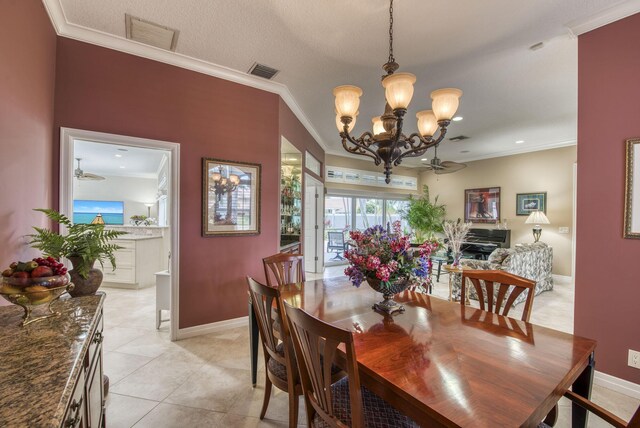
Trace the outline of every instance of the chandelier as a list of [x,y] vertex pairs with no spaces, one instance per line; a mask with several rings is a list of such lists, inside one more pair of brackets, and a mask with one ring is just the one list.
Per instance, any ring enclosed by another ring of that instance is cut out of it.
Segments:
[[373,159],[376,165],[384,164],[385,182],[389,184],[392,167],[400,165],[404,157],[420,157],[430,148],[438,145],[444,138],[448,127],[458,107],[462,91],[454,88],[445,88],[431,92],[432,109],[416,113],[418,132],[407,136],[403,132],[403,120],[413,95],[416,76],[410,73],[394,73],[400,68],[393,55],[393,0],[390,0],[389,15],[389,60],[382,67],[387,74],[382,77],[382,85],[385,90],[386,105],[383,115],[372,118],[373,132],[365,132],[357,139],[349,134],[354,128],[363,91],[358,87],[350,85],[337,86],[334,90],[336,113],[336,123],[344,149],[350,153],[367,156]]
[[213,182],[213,186],[210,186],[210,190],[214,191],[218,200],[219,202],[223,194],[234,192],[240,182],[240,177],[235,174],[229,174],[228,178],[224,174],[223,166],[220,166],[218,172],[212,173],[210,177]]

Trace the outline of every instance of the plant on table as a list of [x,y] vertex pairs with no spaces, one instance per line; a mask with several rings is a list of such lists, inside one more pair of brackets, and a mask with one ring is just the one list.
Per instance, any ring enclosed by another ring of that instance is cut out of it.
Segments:
[[437,243],[429,241],[424,243],[417,248],[411,248],[410,243],[411,235],[402,234],[400,221],[395,221],[391,233],[387,232],[382,226],[378,225],[368,228],[364,232],[356,231],[350,231],[350,237],[356,247],[345,251],[345,256],[350,265],[344,272],[350,279],[354,286],[359,286],[366,279],[380,282],[383,287],[391,288],[391,285],[399,281],[410,281],[414,286],[428,284],[431,263],[429,256],[437,247]]
[[41,250],[45,256],[49,256],[58,260],[64,257],[74,260],[74,270],[83,278],[87,278],[94,262],[98,260],[103,268],[104,261],[108,259],[114,269],[116,268],[115,251],[123,247],[109,242],[127,233],[125,232],[105,229],[105,224],[74,224],[70,219],[54,210],[50,209],[35,209],[44,213],[49,219],[66,227],[67,235],[62,235],[47,228],[34,227],[36,233],[29,235],[31,239],[30,244],[33,248]]

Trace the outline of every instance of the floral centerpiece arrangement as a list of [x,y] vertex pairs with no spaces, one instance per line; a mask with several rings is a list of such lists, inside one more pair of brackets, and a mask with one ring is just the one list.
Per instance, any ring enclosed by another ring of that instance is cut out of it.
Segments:
[[390,297],[410,287],[421,285],[428,281],[431,268],[430,254],[437,247],[437,243],[427,242],[414,249],[410,244],[411,235],[403,234],[401,228],[400,221],[393,222],[392,231],[388,231],[379,225],[368,228],[363,232],[357,231],[350,231],[350,237],[356,247],[345,251],[345,257],[351,265],[343,271],[350,279],[354,286],[360,286],[365,279],[371,287],[384,295],[385,301],[377,304],[373,307],[388,313],[403,310],[402,306],[394,302]]
[[138,226],[144,225],[145,226],[149,226],[155,223],[155,219],[151,217],[148,217],[144,215],[134,215],[130,217],[131,223],[131,225]]
[[457,222],[449,221],[445,221],[443,224],[443,230],[448,241],[448,245],[452,252],[454,258],[452,266],[459,267],[462,254],[461,249],[462,244],[471,227],[472,223],[469,222],[465,223],[458,219]]

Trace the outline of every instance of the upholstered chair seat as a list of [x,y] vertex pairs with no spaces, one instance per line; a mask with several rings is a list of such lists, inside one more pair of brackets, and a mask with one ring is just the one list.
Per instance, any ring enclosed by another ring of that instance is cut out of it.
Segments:
[[[408,417],[402,414],[385,401],[364,387],[361,387],[365,426],[369,428],[405,428],[420,427]],[[334,416],[348,426],[351,426],[351,409],[348,378],[344,378],[331,386],[332,392],[332,401]],[[330,425],[323,420],[317,413],[314,419],[314,426],[318,428],[330,428]]]

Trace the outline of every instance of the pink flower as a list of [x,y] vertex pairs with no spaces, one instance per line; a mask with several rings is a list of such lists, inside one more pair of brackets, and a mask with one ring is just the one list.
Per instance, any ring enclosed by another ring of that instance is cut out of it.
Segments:
[[381,265],[376,271],[376,277],[382,281],[388,281],[391,273],[386,265]]
[[398,220],[397,220],[392,223],[393,232],[398,235],[401,235],[402,230],[401,229],[401,222]]
[[380,260],[377,256],[373,256],[371,255],[367,257],[366,264],[366,268],[369,270],[376,270],[380,265]]

